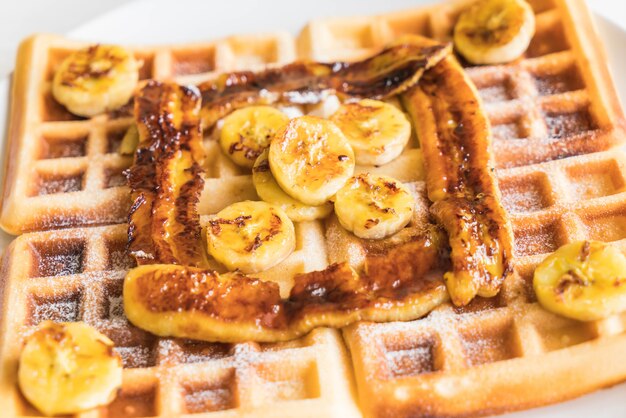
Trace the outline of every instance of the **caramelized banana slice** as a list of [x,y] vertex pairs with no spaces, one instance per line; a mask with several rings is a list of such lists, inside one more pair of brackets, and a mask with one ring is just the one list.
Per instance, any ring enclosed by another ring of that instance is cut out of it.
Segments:
[[341,131],[334,123],[317,117],[303,116],[292,120],[277,132],[270,145],[269,156],[270,167],[273,175],[280,187],[290,196],[308,205],[321,205],[327,202],[344,184],[353,174],[355,164],[354,153],[347,140]]
[[328,202],[319,206],[313,206],[307,205],[291,197],[282,190],[272,175],[269,164],[268,153],[266,149],[257,159],[253,168],[252,173],[253,183],[260,198],[264,201],[272,205],[277,206],[283,210],[293,222],[297,222],[310,221],[327,217],[331,212],[333,208],[332,203]]
[[505,277],[512,272],[511,263],[513,237],[511,227],[501,203],[501,199],[493,167],[490,126],[476,89],[453,57],[448,57],[427,73],[416,87],[403,97],[406,107],[416,122],[415,127],[424,156],[428,195],[432,203],[431,212],[448,233],[451,250],[452,270],[443,276],[455,305],[464,305],[470,302],[476,295],[490,297],[497,294]]
[[293,224],[287,215],[280,209],[264,202],[245,201],[232,204],[216,214],[214,218],[210,220],[207,229],[207,241],[209,253],[218,261],[223,264],[230,270],[238,270],[245,273],[254,273],[263,271],[279,263],[292,253],[295,248],[295,232]]
[[125,134],[119,147],[118,153],[122,155],[133,155],[135,152],[139,143],[139,133],[136,124],[132,124],[128,129]]
[[75,52],[66,58],[60,65],[53,78],[52,91],[54,98],[71,112],[77,115],[89,117],[119,108],[129,101],[137,85],[139,65],[130,53],[119,46],[105,45],[95,45]]
[[251,168],[259,155],[269,146],[272,139],[278,130],[289,121],[289,117],[279,110],[269,106],[251,106],[236,111],[226,117],[220,135],[220,144],[224,153],[238,165],[244,167]]
[[358,102],[345,103],[330,118],[342,131],[347,138],[354,151],[357,164],[372,165],[382,165],[391,161],[399,156],[408,142],[411,134],[411,125],[403,112],[392,105],[381,101],[364,99]]
[[535,31],[535,17],[531,7],[525,0],[478,0],[466,9],[460,16],[454,28],[454,43],[457,50],[470,62],[476,64],[495,64],[511,62],[519,57],[526,51]]
[[584,321],[601,319],[616,313],[626,311],[626,256],[616,248],[605,243],[596,241],[581,241],[565,245],[549,256],[535,269],[533,284],[535,292],[541,305],[548,310],[564,316]]
[[85,323],[54,323],[50,320],[40,323],[34,333],[28,337],[20,354],[18,381],[21,391],[29,402],[45,415],[73,414],[110,403],[115,397],[122,384],[122,363],[120,357],[113,350],[113,341]]
[[298,62],[257,72],[246,71],[222,74],[215,79],[198,85],[202,95],[203,104],[202,115],[203,127],[207,130],[212,129],[216,122],[235,110],[252,105],[267,105],[276,103],[317,104],[335,93],[342,98],[359,98],[384,99],[402,93],[417,83],[424,72],[435,65],[451,53],[451,46],[428,38],[415,35],[407,35],[383,49],[380,53],[358,62],[334,62],[330,63]]
[[129,250],[139,264],[161,262],[197,266],[206,266],[205,250],[197,243],[201,236],[201,229],[196,205],[204,183],[200,174],[204,156],[199,116],[200,98],[196,89],[175,84],[150,81],[139,92],[135,101],[135,117],[140,140],[129,175],[129,181],[133,203],[129,215]]
[[[417,231],[407,228],[389,239],[365,244],[368,253],[362,271],[357,272],[346,264],[333,264],[324,270],[296,275],[289,299],[280,299],[277,284],[243,276],[238,272],[222,275],[203,268],[187,266],[199,260],[185,253],[186,248],[202,248],[202,242],[153,224],[152,205],[161,196],[156,193],[164,189],[159,211],[165,213],[177,211],[182,224],[194,226],[197,219],[196,195],[201,171],[191,164],[202,160],[193,149],[202,145],[182,127],[197,128],[195,120],[177,125],[191,101],[171,93],[183,88],[173,85],[161,86],[157,83],[142,94],[157,104],[151,106],[148,100],[136,108],[140,137],[153,136],[136,152],[133,179],[137,199],[131,213],[131,247],[139,263],[171,263],[167,264],[141,265],[127,273],[124,284],[124,303],[127,316],[135,325],[159,335],[167,335],[215,341],[274,341],[295,338],[318,326],[341,327],[360,320],[385,321],[417,319],[449,298],[440,275],[429,273],[439,267],[439,259],[444,239],[440,230],[435,227]],[[268,103],[283,99],[288,103],[303,98],[311,103],[319,101],[315,92],[329,91],[328,80],[345,96],[368,96],[380,98],[406,90],[415,84],[425,70],[449,53],[449,47],[424,38],[415,37],[392,46],[371,59],[351,64],[296,64],[256,75],[252,73],[230,73],[203,89],[205,127],[211,128],[217,120],[239,107],[261,102]],[[172,123],[161,126],[160,118],[142,121],[142,116],[159,114]],[[181,164],[167,165],[171,156],[182,151]],[[170,170],[165,178],[154,175],[162,166]],[[312,95],[302,95],[303,87],[311,87]],[[185,179],[184,187],[178,188],[180,178]]]
[[287,299],[281,299],[278,285],[270,281],[264,281],[237,273],[219,274],[213,271],[173,265],[144,265],[131,270],[125,278],[123,291],[125,315],[133,324],[156,335],[224,342],[263,341],[278,341],[296,338],[305,334],[314,328],[323,326],[342,327],[361,320],[382,321],[410,320],[421,317],[448,299],[448,294],[439,275],[426,275],[430,270],[437,267],[440,238],[439,233],[433,230],[415,237],[409,242],[394,248],[383,254],[368,256],[364,272],[359,274],[346,263],[334,264],[323,270],[295,275],[293,287]]
[[387,176],[376,176],[368,174],[360,174],[349,179],[347,183],[337,192],[335,204],[335,211],[338,219],[342,226],[360,238],[371,239],[380,239],[393,234],[397,232],[407,225],[413,213],[415,203],[412,194],[406,186],[397,180]]

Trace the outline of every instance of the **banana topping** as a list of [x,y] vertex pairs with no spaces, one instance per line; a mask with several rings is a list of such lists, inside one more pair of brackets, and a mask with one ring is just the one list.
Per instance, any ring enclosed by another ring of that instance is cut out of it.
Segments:
[[297,222],[309,221],[324,218],[329,215],[333,208],[332,203],[328,202],[318,206],[313,206],[307,205],[291,197],[282,190],[272,175],[269,164],[268,151],[266,150],[257,158],[252,171],[252,175],[253,183],[260,198],[264,201],[280,208],[285,212],[292,221]]
[[132,166],[129,170],[128,179],[133,203],[129,212],[129,251],[139,264],[150,264],[156,262],[190,265],[201,267],[206,265],[206,251],[195,242],[201,235],[200,221],[196,206],[204,184],[201,174],[204,157],[199,115],[200,97],[194,88],[151,80],[136,94],[134,111],[139,141]]
[[[206,244],[211,255],[231,271],[226,273],[209,269],[208,264],[180,250],[203,247],[202,239],[186,236],[184,242],[175,239],[177,230],[170,228],[155,228],[151,205],[139,199],[135,205],[146,210],[130,212],[134,223],[128,231],[139,266],[129,271],[124,281],[124,309],[127,317],[134,325],[158,335],[214,341],[275,341],[295,338],[319,326],[342,327],[359,320],[384,321],[417,319],[449,298],[438,269],[446,238],[441,229],[431,224],[407,228],[387,240],[362,242],[366,256],[361,264],[335,263],[324,269],[295,275],[292,288],[288,295],[275,282],[249,277],[246,273],[270,268],[288,256],[295,248],[295,230],[287,214],[276,204],[246,201],[227,206],[206,223]],[[426,71],[450,53],[450,46],[415,35],[389,46],[379,54],[357,63],[298,63],[257,73],[249,72],[230,73],[200,86],[203,103],[203,128],[212,129],[217,122],[235,110],[255,104],[293,103],[316,104],[322,96],[335,93],[343,100],[348,97],[385,99],[413,87]],[[355,166],[354,152],[341,130],[331,121],[310,116],[301,116],[290,120],[274,135],[266,157],[261,155],[255,175],[269,170],[280,190],[305,205],[327,205],[352,176]],[[131,171],[136,171],[134,193],[156,199],[163,195],[159,210],[183,208],[177,216],[187,222],[197,220],[197,186],[202,184],[202,169],[189,170],[189,164],[202,159],[192,151],[183,164],[173,164],[169,157],[187,143],[173,140],[164,130],[148,141],[139,117],[140,145]],[[377,209],[389,215],[404,208],[391,195],[405,195],[404,186],[389,178],[383,187],[390,190],[373,200]],[[151,92],[160,103],[167,96],[169,87]],[[145,176],[159,167],[163,167],[165,176]],[[198,143],[196,134],[190,137],[189,146]],[[385,226],[386,218],[378,222]]]
[[244,273],[253,273],[265,270],[275,265],[286,258],[295,248],[295,232],[293,224],[284,211],[265,202],[243,201],[231,205],[225,208],[209,221],[207,229],[207,238],[208,250],[211,255],[230,270],[238,270]]
[[549,256],[535,269],[533,284],[535,292],[540,303],[546,309],[564,316],[584,321],[600,319],[626,310],[626,256],[615,247],[598,241],[584,241],[566,244]]
[[408,188],[400,182],[388,176],[376,176],[368,174],[361,174],[348,180],[345,186],[337,192],[335,204],[335,211],[342,226],[360,238],[373,239],[381,239],[397,232],[407,225],[411,218],[414,208],[414,199]]
[[344,184],[353,174],[355,163],[353,150],[342,132],[333,122],[312,116],[304,116],[291,120],[277,132],[271,143],[269,153],[269,161],[272,174],[282,189],[290,196],[308,205],[321,205],[327,202]]
[[298,274],[293,278],[294,284],[287,298],[282,298],[277,283],[247,276],[237,272],[221,274],[211,270],[175,265],[143,265],[130,270],[125,278],[123,294],[125,314],[132,323],[157,335],[225,342],[262,341],[278,341],[296,338],[320,326],[343,327],[357,321],[404,321],[421,317],[448,299],[448,294],[440,277],[426,275],[430,270],[438,266],[440,246],[444,236],[436,229],[428,229],[410,237],[409,241],[398,245],[380,254],[367,256],[363,272],[359,273],[346,263],[332,264],[323,270]]
[[70,112],[80,116],[91,117],[109,111],[114,110],[126,104],[132,96],[138,82],[138,72],[139,64],[130,53],[121,47],[109,45],[95,45],[75,52],[66,58],[55,73],[52,86],[52,92],[55,99],[66,107]]
[[130,155],[132,156],[135,152],[140,141],[138,128],[136,124],[132,124],[128,129],[125,134],[122,140],[118,149],[118,153],[122,155]]
[[239,166],[251,168],[257,158],[269,145],[277,130],[289,121],[289,117],[279,110],[269,106],[252,106],[237,110],[226,117],[220,135],[220,144],[224,153],[232,159]]
[[450,246],[451,270],[443,276],[453,301],[457,305],[466,305],[476,296],[491,297],[497,295],[505,278],[512,273],[513,234],[511,226],[502,204],[494,169],[491,142],[492,135],[489,122],[475,87],[456,60],[449,56],[425,75],[417,86],[403,97],[405,107],[416,121],[415,127],[424,157],[426,172],[426,183],[429,199],[433,202],[430,211],[448,233]]
[[368,99],[364,99],[357,102],[345,103],[330,118],[342,131],[347,138],[354,151],[357,164],[370,165],[383,165],[398,157],[406,145],[410,137],[411,131],[410,123],[402,111],[390,104],[380,101]]
[[530,5],[524,0],[478,0],[461,14],[454,29],[454,43],[457,50],[470,62],[474,64],[497,64],[510,62],[518,58],[526,51],[535,31],[535,20],[533,11]]
[[297,62],[256,72],[248,71],[225,73],[198,86],[202,94],[203,103],[202,118],[204,129],[211,129],[218,121],[237,109],[254,105],[286,104],[311,105],[322,104],[309,109],[318,116],[326,116],[337,101],[330,99],[334,94],[343,99],[350,98],[362,98],[385,99],[404,92],[417,83],[425,71],[433,67],[451,52],[451,45],[416,35],[405,35],[376,54],[358,62],[333,62],[329,63],[309,62]]
[[54,323],[50,321],[41,322],[36,331],[28,337],[20,355],[18,381],[21,391],[29,402],[46,415],[73,414],[110,403],[115,397],[122,384],[122,363],[120,358],[113,350],[112,341],[85,323]]

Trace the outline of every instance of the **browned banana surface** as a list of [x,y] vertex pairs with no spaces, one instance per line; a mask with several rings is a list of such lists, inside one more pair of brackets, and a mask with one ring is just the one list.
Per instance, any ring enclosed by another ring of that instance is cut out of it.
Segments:
[[367,257],[364,270],[359,274],[345,263],[331,265],[324,270],[297,275],[289,297],[281,300],[278,284],[234,273],[220,274],[210,270],[170,265],[145,265],[134,269],[126,276],[123,293],[126,315],[132,323],[157,335],[182,337],[210,341],[236,342],[249,340],[262,341],[277,341],[295,338],[318,326],[342,327],[359,320],[386,321],[417,319],[449,298],[440,274],[427,274],[439,264],[439,241],[443,239],[441,231],[431,229],[384,253]]
[[448,233],[451,249],[452,271],[445,274],[444,278],[454,304],[465,305],[477,295],[488,297],[497,294],[505,276],[511,272],[512,240],[511,228],[502,205],[493,166],[490,126],[475,88],[453,56],[448,57],[426,73],[418,85],[404,95],[404,102],[415,121],[415,126],[424,155],[426,170],[426,181],[429,198],[433,203],[431,211]]
[[200,175],[204,152],[200,127],[200,96],[195,89],[179,86],[175,84],[150,81],[141,90],[135,100],[135,116],[140,140],[129,176],[129,183],[134,201],[129,214],[129,250],[139,264],[159,263],[188,265],[200,267],[206,265],[205,252],[200,241],[201,231],[196,205],[204,183]]
[[[124,286],[124,308],[130,321],[141,328],[162,336],[173,336],[215,341],[273,341],[294,338],[318,326],[342,327],[358,320],[386,321],[417,319],[449,298],[441,275],[431,273],[440,266],[440,250],[447,245],[438,227],[398,234],[397,244],[369,253],[362,272],[357,272],[345,263],[332,265],[325,269],[296,276],[290,296],[284,300],[279,297],[278,285],[235,273],[222,274],[201,268],[205,262],[199,253],[204,246],[198,234],[197,196],[201,185],[199,162],[201,153],[195,150],[200,143],[193,103],[198,98],[181,87],[151,82],[141,92],[136,105],[136,116],[140,134],[140,144],[130,176],[135,202],[130,217],[131,250],[141,265],[128,273]],[[352,64],[297,64],[293,74],[289,68],[261,73],[238,73],[227,75],[209,89],[204,85],[204,123],[209,117],[209,126],[231,110],[263,100],[274,92],[288,101],[308,91],[314,94],[330,91],[348,95],[378,98],[404,91],[416,83],[424,71],[449,53],[449,47],[421,37],[412,37],[385,50],[371,59]],[[176,229],[176,221],[185,229],[185,234]]]
[[283,102],[304,104],[317,103],[330,93],[346,97],[381,99],[404,92],[418,81],[424,72],[435,65],[451,52],[451,46],[420,36],[412,35],[405,37],[373,56],[361,61],[351,63],[341,62],[330,63],[298,62],[259,72],[244,71],[224,74],[211,81],[199,85],[203,102],[202,117],[204,129],[209,129],[220,119],[238,108],[256,104],[268,104]]

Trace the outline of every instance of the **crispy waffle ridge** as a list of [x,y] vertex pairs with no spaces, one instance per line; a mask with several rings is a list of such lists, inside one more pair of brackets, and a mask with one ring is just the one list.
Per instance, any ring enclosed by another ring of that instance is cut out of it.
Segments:
[[[25,234],[16,239],[4,256],[1,275],[6,281],[0,342],[0,401],[9,415],[38,415],[20,395],[15,383],[18,356],[22,340],[40,320],[87,321],[112,338],[124,360],[124,383],[116,402],[82,417],[167,416],[204,412],[206,416],[359,416],[470,416],[526,408],[570,398],[625,379],[626,367],[620,359],[626,347],[626,314],[584,324],[545,312],[536,302],[531,285],[534,266],[560,245],[584,238],[611,241],[626,251],[626,155],[612,147],[623,138],[622,114],[605,64],[606,60],[586,7],[581,0],[531,0],[537,15],[537,33],[524,58],[506,66],[466,68],[483,99],[493,127],[495,156],[501,192],[515,233],[515,275],[505,281],[501,294],[494,299],[476,299],[464,309],[445,304],[423,319],[404,323],[359,323],[342,330],[318,329],[302,339],[276,344],[215,344],[156,338],[127,323],[120,305],[123,276],[134,263],[125,256],[126,225],[79,228]],[[78,121],[51,100],[49,85],[54,66],[72,49],[84,45],[43,35],[27,41],[21,49],[15,76],[9,165],[1,224],[14,232],[123,221],[129,204],[129,191],[123,184],[119,173],[132,162],[115,154],[116,145],[131,120],[129,112]],[[135,49],[144,62],[142,78],[171,78],[192,82],[208,78],[214,71],[238,69],[254,64],[289,62],[296,56],[322,60],[362,58],[403,33],[416,33],[447,40],[463,1],[378,16],[313,21],[294,42],[288,35],[240,38],[183,47]],[[367,246],[346,232],[332,216],[327,222],[296,223],[297,249],[287,260],[259,276],[279,283],[283,295],[288,293],[295,273],[320,269],[335,261],[363,262]],[[232,202],[257,198],[249,176],[222,155],[216,142],[208,139],[205,187],[198,208],[203,215],[215,213]],[[428,206],[424,191],[422,157],[415,137],[397,160],[375,170],[409,183],[419,198],[414,223],[424,222]]]
[[85,321],[110,337],[123,360],[124,369],[122,389],[116,400],[107,407],[77,415],[81,417],[119,417],[176,416],[187,414],[216,412],[206,416],[271,416],[279,408],[281,416],[359,416],[353,398],[352,377],[346,350],[336,329],[319,329],[301,339],[279,344],[246,343],[233,345],[157,338],[130,325],[124,317],[121,294],[125,271],[134,264],[125,253],[126,225],[23,234],[13,242],[6,253],[3,267],[9,279],[5,292],[7,297],[5,307],[12,315],[5,316],[2,349],[0,403],[3,407],[3,416],[40,416],[19,394],[14,380],[21,346],[18,341],[44,319],[59,321]]
[[[122,172],[132,164],[132,158],[117,155],[118,147],[126,130],[132,121],[132,103],[109,114],[86,119],[73,115],[52,98],[51,83],[56,67],[73,51],[85,47],[86,43],[71,41],[52,35],[35,35],[22,43],[19,49],[13,85],[7,166],[0,223],[5,230],[15,234],[29,231],[124,222],[130,205],[130,197]],[[289,34],[277,33],[254,36],[236,36],[213,42],[164,47],[130,48],[136,58],[144,62],[140,70],[140,79],[175,79],[181,83],[196,83],[211,77],[218,72],[258,68],[265,65],[292,62],[296,57],[294,41]]]
[[[623,116],[605,66],[606,59],[583,1],[541,1],[530,1],[536,13],[537,31],[524,57],[508,65],[466,68],[484,103],[493,128],[495,160],[503,202],[511,220],[515,236],[514,261],[517,274],[506,280],[499,296],[491,299],[476,298],[468,307],[458,308],[445,304],[420,321],[381,324],[361,323],[343,329],[352,357],[362,410],[373,416],[469,416],[530,407],[570,398],[625,379],[626,368],[616,366],[618,351],[626,349],[626,314],[584,324],[552,315],[540,307],[532,290],[532,273],[540,260],[563,244],[582,239],[608,240],[626,251],[626,195],[625,190],[626,157],[623,150],[611,148],[624,140]],[[459,1],[414,11],[364,18],[311,21],[299,39],[299,49],[315,59],[332,59],[349,53],[356,60],[406,30],[441,39],[449,39],[455,18],[468,1]]]

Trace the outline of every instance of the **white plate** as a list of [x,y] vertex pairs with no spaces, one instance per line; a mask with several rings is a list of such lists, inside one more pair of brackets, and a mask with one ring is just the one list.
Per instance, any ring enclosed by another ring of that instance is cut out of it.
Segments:
[[[147,1],[143,0],[123,6],[81,26],[67,35],[82,40],[114,43],[155,44],[208,40],[233,34],[266,32],[285,30],[296,34],[309,19],[327,16],[347,16],[357,14],[369,14],[413,7],[420,3],[431,3],[436,0],[392,0],[363,2],[359,0],[319,0],[304,2],[289,0],[260,1],[256,0],[197,1],[189,0],[176,0],[176,8],[170,0]],[[506,415],[507,418],[570,418],[577,417],[612,418],[626,416],[626,383],[609,389],[600,391],[562,404]],[[602,17],[595,17],[609,53],[610,65],[615,75],[626,75],[626,57],[621,53],[626,41],[626,31]],[[8,114],[9,80],[0,80],[0,132],[6,132]],[[626,103],[626,76],[615,80],[621,100]],[[0,250],[10,242],[9,236],[0,231]],[[5,141],[0,141],[0,155],[4,155],[3,149]]]

